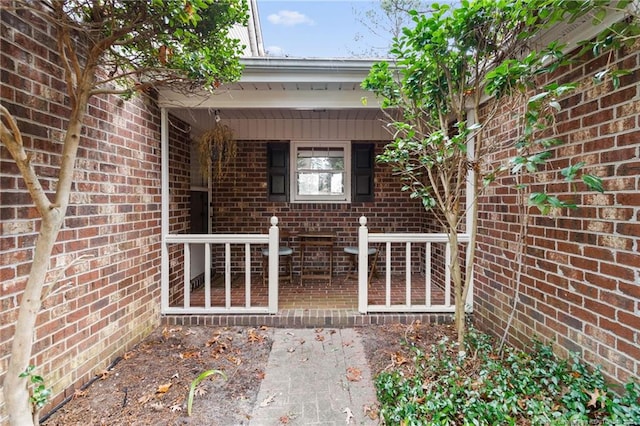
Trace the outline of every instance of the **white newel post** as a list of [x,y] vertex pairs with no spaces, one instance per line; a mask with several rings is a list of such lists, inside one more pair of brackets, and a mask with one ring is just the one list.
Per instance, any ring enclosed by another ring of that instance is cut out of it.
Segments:
[[269,252],[268,261],[268,293],[269,303],[268,312],[271,314],[277,314],[278,310],[278,300],[279,258],[279,236],[278,219],[276,216],[272,216],[270,220],[271,226],[269,229],[269,244],[268,248]]
[[366,226],[367,220],[366,216],[361,216],[359,220],[360,226],[358,230],[358,309],[360,313],[367,313],[368,291],[368,230]]

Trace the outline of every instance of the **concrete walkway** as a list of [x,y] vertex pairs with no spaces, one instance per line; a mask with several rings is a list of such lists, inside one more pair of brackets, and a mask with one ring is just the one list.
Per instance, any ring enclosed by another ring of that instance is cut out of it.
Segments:
[[251,426],[312,425],[332,426],[343,425],[377,425],[379,420],[373,420],[367,415],[369,407],[373,407],[376,402],[375,390],[359,334],[353,328],[339,329],[321,329],[274,329],[273,344],[264,378],[262,382],[250,422]]

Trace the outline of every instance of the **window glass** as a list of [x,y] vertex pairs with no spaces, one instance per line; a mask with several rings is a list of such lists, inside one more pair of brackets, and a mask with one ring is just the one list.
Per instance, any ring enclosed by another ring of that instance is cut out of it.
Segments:
[[313,143],[298,142],[294,144],[295,166],[293,172],[294,189],[292,188],[294,200],[303,201],[347,201],[349,194],[349,170],[345,166],[349,164],[349,144],[342,142],[330,142],[317,146]]

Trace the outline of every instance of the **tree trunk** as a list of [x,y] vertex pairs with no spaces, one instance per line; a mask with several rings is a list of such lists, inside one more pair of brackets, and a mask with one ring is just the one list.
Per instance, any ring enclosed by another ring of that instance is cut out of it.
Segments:
[[462,350],[464,341],[465,331],[465,306],[466,302],[463,297],[465,281],[462,276],[462,269],[460,263],[460,258],[458,233],[457,225],[458,221],[456,211],[451,211],[450,213],[446,213],[448,229],[447,230],[448,240],[450,247],[450,256],[449,260],[450,264],[451,279],[454,286],[454,296],[455,312],[454,323],[456,328],[458,341],[460,346],[458,350]]
[[36,242],[34,257],[31,269],[21,301],[13,341],[11,356],[5,378],[3,388],[10,424],[16,426],[37,425],[39,410],[30,403],[29,384],[28,378],[22,378],[18,376],[26,370],[30,362],[36,321],[41,305],[42,290],[44,285],[49,265],[50,256],[63,220],[64,216],[60,214],[56,214],[52,212],[51,217],[44,218],[41,225],[41,229]]
[[[12,345],[11,355],[3,385],[3,389],[10,425],[15,426],[38,425],[39,409],[30,403],[29,377],[19,377],[30,364],[37,317],[41,306],[43,289],[50,263],[51,254],[64,219],[68,203],[84,114],[88,100],[88,90],[77,107],[73,110],[65,137],[56,195],[54,203],[45,203],[34,194],[33,186],[39,187],[39,183],[26,178],[26,172],[21,168],[23,176],[42,218],[39,234],[36,243],[31,268],[20,304]],[[17,163],[21,160],[14,151],[10,150]],[[23,164],[23,166],[33,172],[31,164]],[[20,154],[24,156],[24,150],[20,146]]]

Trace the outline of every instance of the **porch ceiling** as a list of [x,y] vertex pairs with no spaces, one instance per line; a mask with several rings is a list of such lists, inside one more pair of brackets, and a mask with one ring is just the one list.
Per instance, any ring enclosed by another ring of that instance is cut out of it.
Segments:
[[[192,125],[194,130],[198,133],[198,123],[210,123],[215,116],[216,110],[222,120],[284,120],[288,119],[377,120],[383,116],[378,103],[372,93],[362,90],[360,86],[375,61],[358,59],[298,59],[261,57],[242,59],[245,69],[240,81],[220,87],[215,93],[188,94],[167,90],[160,91],[159,101],[160,105],[169,109],[172,114]],[[367,99],[366,105],[362,101],[363,97]]]
[[245,109],[239,108],[170,108],[172,114],[185,121],[190,123],[195,122],[210,123],[215,117],[216,109],[221,120],[234,120],[271,119],[275,120],[292,119],[300,120],[309,119],[359,120],[375,120],[383,117],[379,109],[367,109],[363,108],[343,109],[328,109],[318,108],[302,109],[280,108],[249,108]]

